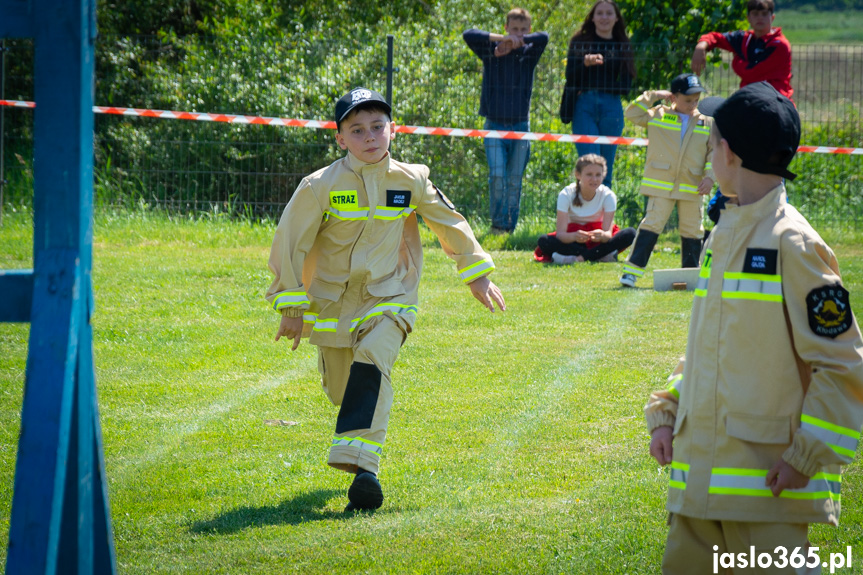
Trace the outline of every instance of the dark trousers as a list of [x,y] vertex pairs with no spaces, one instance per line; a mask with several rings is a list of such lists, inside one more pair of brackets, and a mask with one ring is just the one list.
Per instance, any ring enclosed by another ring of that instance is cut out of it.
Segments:
[[607,242],[596,245],[588,249],[585,244],[577,242],[567,243],[562,242],[555,236],[543,235],[538,240],[538,245],[544,254],[550,256],[555,252],[565,255],[572,255],[581,256],[587,261],[595,261],[615,251],[621,252],[629,247],[634,240],[636,233],[634,228],[630,227],[622,229]]

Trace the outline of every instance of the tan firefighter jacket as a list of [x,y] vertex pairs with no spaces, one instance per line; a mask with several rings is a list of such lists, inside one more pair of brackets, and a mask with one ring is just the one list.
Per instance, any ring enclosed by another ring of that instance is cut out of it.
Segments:
[[449,201],[429,180],[427,166],[402,163],[387,157],[375,164],[365,164],[349,153],[346,157],[304,178],[286,207],[277,228],[268,264],[276,277],[265,295],[273,308],[285,315],[304,318],[304,336],[310,336],[311,344],[347,348],[355,343],[357,330],[363,323],[383,314],[390,315],[410,331],[416,318],[423,257],[417,221],[418,213],[438,237],[444,250],[456,263],[460,279],[466,284],[494,270],[492,259],[477,242],[470,227]]
[[679,115],[666,105],[649,106],[657,99],[654,91],[646,91],[625,109],[625,118],[639,126],[646,128],[649,141],[644,172],[639,192],[644,195],[661,197],[676,200],[703,201],[697,187],[705,176],[715,180],[711,167],[712,149],[709,138],[713,119],[697,112],[690,118],[684,134],[681,139],[682,123]]
[[[649,429],[673,425],[674,439],[667,509],[672,512],[703,519],[802,523],[823,522],[838,524],[840,512],[841,465],[848,464],[855,455],[863,422],[863,342],[833,253],[803,217],[785,201],[785,188],[780,185],[759,201],[747,206],[729,205],[708,240],[703,253],[700,277],[695,293],[685,359],[671,377],[668,389],[652,394],[644,411]],[[780,458],[811,478],[806,488],[785,491],[775,499],[764,482],[768,471]]]

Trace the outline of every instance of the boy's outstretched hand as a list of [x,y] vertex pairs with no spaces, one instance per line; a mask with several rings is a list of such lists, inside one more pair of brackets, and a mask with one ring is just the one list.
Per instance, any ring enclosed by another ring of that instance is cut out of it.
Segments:
[[650,455],[654,457],[661,466],[672,463],[673,450],[672,446],[673,432],[671,426],[662,426],[653,430],[651,434],[651,439],[649,451]]
[[498,307],[504,312],[506,309],[505,301],[499,288],[489,280],[486,275],[468,284],[474,297],[478,300],[493,313],[495,310],[494,302],[497,302]]
[[303,317],[292,317],[282,316],[279,328],[274,341],[278,341],[282,337],[294,340],[291,350],[292,351],[296,350],[299,346],[303,329]]

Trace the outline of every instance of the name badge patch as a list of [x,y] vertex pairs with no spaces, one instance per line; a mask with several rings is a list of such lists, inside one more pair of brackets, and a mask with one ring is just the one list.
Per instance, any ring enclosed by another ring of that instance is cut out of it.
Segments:
[[404,208],[408,207],[410,203],[411,193],[409,190],[387,190],[387,196],[386,207],[399,207]]
[[768,249],[748,248],[746,253],[743,270],[744,273],[750,273],[772,275],[776,275],[778,255],[778,251],[774,249]]
[[853,322],[853,315],[851,310],[848,291],[839,284],[814,289],[808,295],[806,299],[810,329],[818,336],[834,338],[850,329]]
[[337,210],[358,210],[359,208],[357,192],[356,190],[347,190],[343,191],[330,191],[330,206]]

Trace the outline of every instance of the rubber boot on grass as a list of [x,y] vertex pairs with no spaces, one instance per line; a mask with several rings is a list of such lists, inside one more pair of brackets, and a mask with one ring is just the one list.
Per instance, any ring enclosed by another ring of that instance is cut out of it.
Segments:
[[698,238],[681,238],[681,267],[686,268],[695,268],[699,267],[699,260],[702,247],[702,240]]
[[634,287],[638,278],[643,277],[645,269],[659,236],[659,235],[653,232],[639,229],[637,233],[632,250],[628,259],[624,265],[623,273],[620,279],[621,284],[628,287]]

